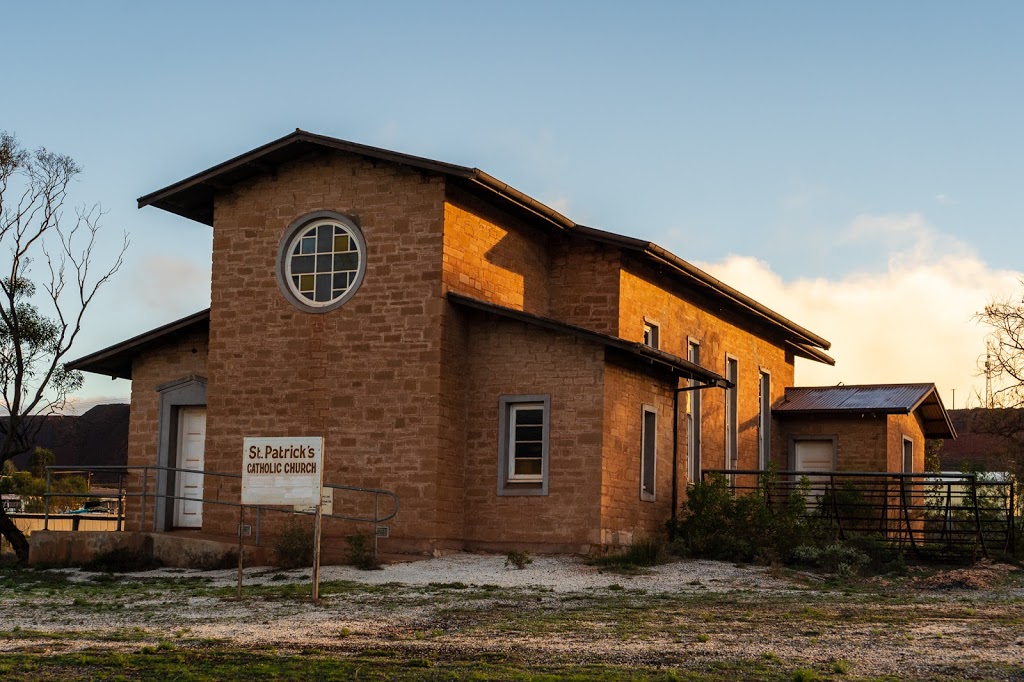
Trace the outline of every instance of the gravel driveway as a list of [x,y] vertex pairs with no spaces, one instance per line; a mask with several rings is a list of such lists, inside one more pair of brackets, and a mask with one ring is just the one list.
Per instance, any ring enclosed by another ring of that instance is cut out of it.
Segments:
[[597,662],[694,670],[721,661],[769,661],[788,666],[848,666],[853,676],[893,675],[920,679],[962,679],[982,673],[992,679],[1024,679],[1024,594],[1018,578],[991,590],[923,589],[912,579],[827,588],[819,577],[706,561],[680,561],[632,575],[609,572],[568,557],[538,557],[522,571],[504,566],[504,556],[458,554],[429,560],[391,565],[377,572],[330,565],[322,570],[323,598],[318,606],[308,600],[309,570],[281,571],[267,567],[246,569],[242,601],[233,598],[237,572],[167,569],[107,577],[67,568],[46,573],[67,582],[62,586],[0,591],[0,651],[64,652],[90,648],[129,650],[170,639],[185,647],[216,643],[240,647],[327,651],[341,656],[382,647],[411,657],[498,654],[526,662]]

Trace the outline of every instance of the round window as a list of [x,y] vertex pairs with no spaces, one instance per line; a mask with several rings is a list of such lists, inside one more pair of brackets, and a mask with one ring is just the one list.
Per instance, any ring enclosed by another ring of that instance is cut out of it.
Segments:
[[352,221],[338,214],[324,212],[305,216],[291,225],[284,235],[278,265],[278,281],[283,293],[294,305],[312,312],[325,312],[335,309],[352,297],[362,281],[365,271],[365,243],[361,233]]

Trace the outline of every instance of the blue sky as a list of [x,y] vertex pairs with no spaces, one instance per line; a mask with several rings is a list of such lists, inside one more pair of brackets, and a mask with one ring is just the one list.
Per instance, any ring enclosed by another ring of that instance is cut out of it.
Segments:
[[[210,229],[152,208],[136,210],[135,198],[298,128],[481,168],[583,223],[656,241],[835,342],[836,370],[798,364],[798,383],[936,380],[948,405],[954,387],[960,403],[977,379],[970,374],[984,343],[969,315],[990,297],[1014,292],[1024,243],[1020,222],[1024,156],[1021,131],[1024,4],[1017,3],[601,2],[434,3],[68,3],[6,3],[0,55],[5,70],[0,125],[30,147],[42,145],[75,156],[85,171],[74,192],[78,201],[103,203],[109,235],[127,229],[133,242],[126,267],[98,303],[74,355],[97,349],[208,305]],[[125,397],[128,383],[89,380],[86,395]]]

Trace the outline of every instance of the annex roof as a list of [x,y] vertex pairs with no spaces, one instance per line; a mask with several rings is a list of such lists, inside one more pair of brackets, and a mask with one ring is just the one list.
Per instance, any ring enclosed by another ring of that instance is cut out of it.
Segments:
[[66,366],[70,369],[90,372],[115,378],[132,379],[132,360],[140,354],[163,344],[179,336],[199,330],[209,330],[210,310],[206,309],[143,333],[129,339],[69,362]]
[[396,163],[423,171],[443,174],[461,184],[486,192],[497,201],[526,213],[560,230],[632,251],[656,265],[665,266],[689,283],[766,323],[783,334],[790,349],[799,356],[832,365],[835,361],[822,351],[830,349],[830,342],[734,289],[654,243],[580,225],[550,207],[478,169],[360,144],[297,129],[289,134],[138,199],[138,207],[154,206],[212,227],[214,196],[235,184],[254,177],[274,173],[277,166],[314,153],[333,150],[356,154],[368,158]]
[[930,383],[910,384],[845,385],[822,387],[787,387],[783,400],[772,409],[774,415],[781,417],[800,415],[853,414],[867,413],[880,414],[907,414],[918,412],[922,420],[925,434],[929,438],[956,438],[956,432],[934,384]]
[[699,381],[706,385],[727,388],[733,384],[720,375],[675,355],[639,343],[593,331],[553,319],[502,306],[464,295],[449,291],[447,295],[449,301],[457,305],[482,311],[535,326],[578,337],[607,347],[616,349],[647,363],[660,366],[681,376]]

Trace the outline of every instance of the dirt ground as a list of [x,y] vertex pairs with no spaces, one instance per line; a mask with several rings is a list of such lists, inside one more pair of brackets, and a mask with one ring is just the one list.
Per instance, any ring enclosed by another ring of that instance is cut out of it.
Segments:
[[219,646],[349,656],[369,651],[425,659],[494,657],[524,664],[606,664],[695,672],[712,666],[737,664],[747,680],[805,667],[839,679],[1024,679],[1024,578],[1007,564],[940,571],[916,569],[910,576],[833,584],[816,575],[704,561],[678,562],[628,574],[609,572],[572,558],[539,558],[521,571],[504,565],[504,557],[462,554],[365,572],[346,567],[324,567],[320,604],[310,602],[309,570],[282,571],[267,567],[246,569],[241,601],[236,598],[236,572],[171,569],[115,575],[68,570],[0,570],[0,651],[44,656],[83,650],[134,651],[171,642],[177,648]]

